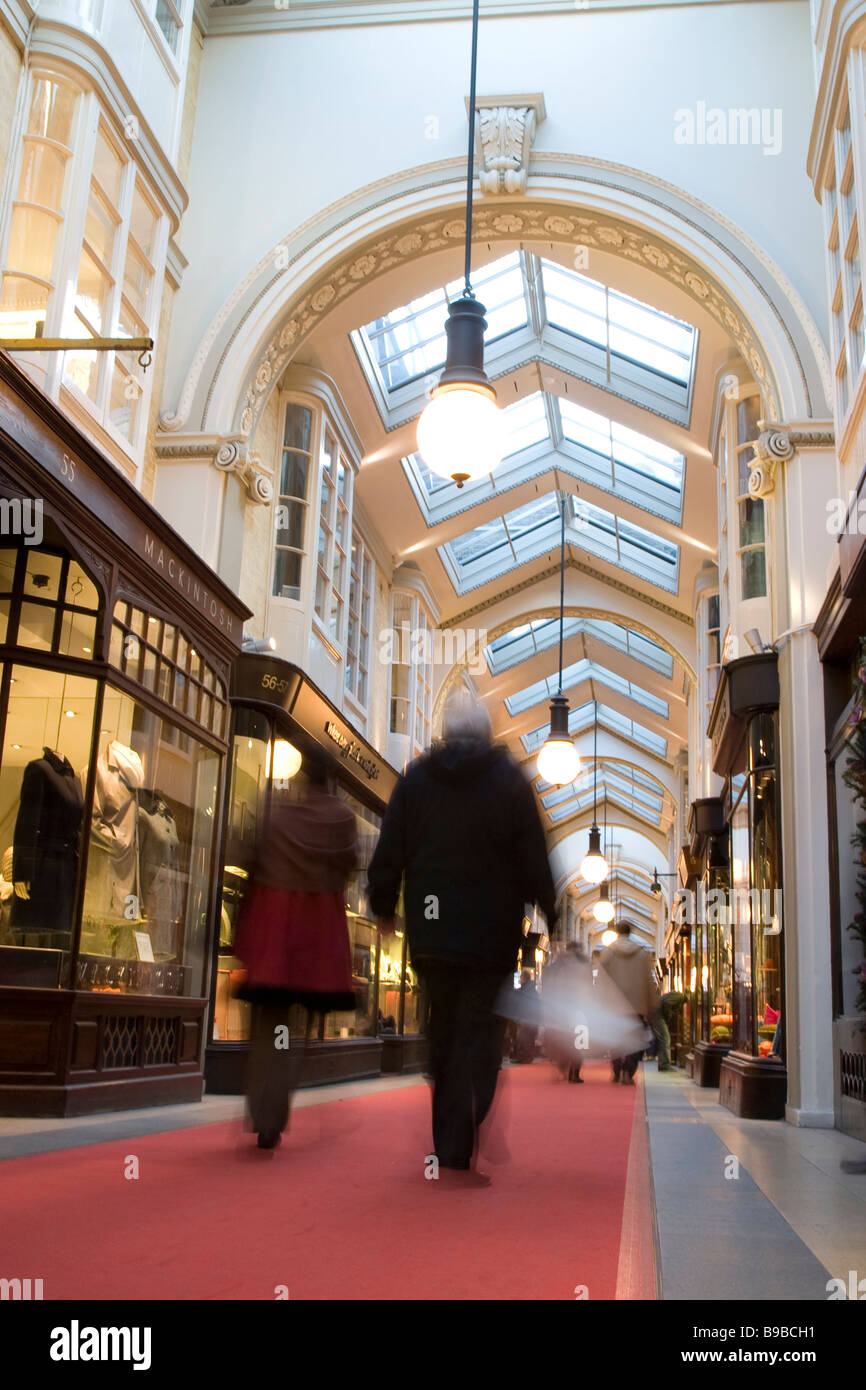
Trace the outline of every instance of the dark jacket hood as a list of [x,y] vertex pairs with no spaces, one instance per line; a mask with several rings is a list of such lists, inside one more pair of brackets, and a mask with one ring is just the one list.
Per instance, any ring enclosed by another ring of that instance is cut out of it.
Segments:
[[507,749],[501,745],[492,745],[479,741],[461,740],[436,744],[422,760],[425,769],[432,778],[439,782],[452,785],[466,784],[482,776],[500,760],[509,756]]

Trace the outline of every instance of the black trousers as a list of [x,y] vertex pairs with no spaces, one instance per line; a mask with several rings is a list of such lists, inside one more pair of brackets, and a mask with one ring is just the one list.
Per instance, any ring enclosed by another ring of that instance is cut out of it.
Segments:
[[[305,1051],[305,1038],[291,1038],[289,1047],[280,1047],[276,1043],[285,1041],[289,1009],[287,1005],[254,1002],[251,1011],[251,1045],[247,1069],[247,1101],[253,1128],[257,1133],[282,1132],[287,1126],[292,1097],[300,1079]],[[308,1035],[311,1017],[308,1012]]]
[[478,1129],[490,1110],[494,1098],[504,1045],[506,1021],[493,1013],[494,1004],[506,978],[502,973],[468,969],[465,965],[428,959],[417,964],[428,991],[428,1033],[430,1045],[430,1068],[433,1080],[433,1146],[441,1168],[469,1169],[475,1147]]
[[619,1079],[621,1072],[627,1076],[633,1078],[637,1070],[638,1065],[643,1055],[643,1049],[641,1051],[621,1057],[613,1058],[612,1063],[615,1078]]

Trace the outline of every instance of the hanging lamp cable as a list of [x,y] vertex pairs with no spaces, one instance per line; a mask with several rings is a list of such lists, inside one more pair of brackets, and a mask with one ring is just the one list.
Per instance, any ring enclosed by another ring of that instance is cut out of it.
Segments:
[[559,673],[558,694],[562,695],[563,648],[564,628],[564,583],[565,561],[565,495],[564,491],[561,495],[561,550],[560,573],[560,615],[559,648]]
[[472,223],[474,187],[474,175],[476,74],[480,0],[473,0],[471,66],[470,81],[469,114],[468,165],[467,178],[465,258],[464,273],[465,282],[464,297],[475,298],[470,284]]

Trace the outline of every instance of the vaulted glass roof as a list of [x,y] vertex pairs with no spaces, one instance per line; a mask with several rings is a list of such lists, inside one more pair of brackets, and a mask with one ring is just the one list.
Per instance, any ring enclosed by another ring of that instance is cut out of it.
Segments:
[[[559,542],[560,506],[554,491],[475,528],[437,548],[458,594],[466,592],[544,554]],[[570,494],[566,522],[566,541],[669,592],[678,591],[679,546],[653,532]]]
[[[564,620],[563,635],[564,641],[582,633],[601,642],[670,678],[673,672],[673,657],[649,637],[608,620],[569,617]],[[491,673],[498,674],[557,644],[559,639],[559,619],[553,618],[536,620],[516,626],[493,641],[485,648],[485,654]]]
[[557,822],[595,806],[599,819],[602,796],[610,806],[617,806],[657,826],[661,823],[665,794],[662,785],[645,775],[633,776],[634,769],[601,763],[596,779],[592,765],[585,766],[580,776],[571,784],[561,787],[552,787],[540,778],[535,779],[541,801],[552,821]]
[[600,799],[606,794],[610,797],[616,795],[623,799],[641,806],[644,810],[660,815],[664,803],[665,789],[658,781],[625,765],[600,762],[596,779],[592,765],[585,766],[579,777],[571,784],[561,787],[552,787],[538,777],[537,782],[542,803],[547,808],[558,805],[574,796],[582,796],[597,785]]
[[[448,304],[462,295],[464,284],[462,278],[390,312],[368,324],[361,330],[378,370],[383,388],[390,391],[430,372],[441,370],[446,356],[445,324]],[[477,297],[486,307],[487,328],[485,338],[487,343],[528,323],[528,309],[525,291],[523,264],[519,253],[513,253],[490,264],[473,275],[473,288]]]
[[[636,683],[587,658],[583,658],[562,670],[562,689],[567,690],[587,680],[594,680],[643,705],[666,720],[669,718],[669,705],[665,700],[647,691]],[[559,683],[557,674],[553,674],[505,698],[506,707],[512,716],[522,712],[540,702],[548,700],[557,693]]]
[[538,392],[504,408],[507,444],[505,456],[496,471],[459,488],[452,481],[435,475],[417,452],[403,459],[403,467],[429,524],[485,501],[554,468],[678,525],[682,519],[685,459],[682,454],[641,433],[586,408],[567,398]]
[[[473,274],[473,290],[486,308],[485,361],[494,376],[510,369],[508,355],[517,344],[535,343],[538,355],[557,360],[563,369],[641,404],[652,404],[671,418],[683,419],[688,412],[698,336],[694,327],[583,274],[522,250],[497,259]],[[444,327],[448,303],[462,293],[463,281],[457,280],[394,309],[353,332],[352,339],[362,365],[385,410],[409,399],[413,383],[423,386],[423,377],[439,371],[444,363],[446,342]]]
[[[622,735],[662,758],[666,756],[667,740],[660,735],[604,704],[597,703],[599,727],[605,727],[611,732]],[[589,700],[569,713],[568,727],[571,734],[580,732],[593,725],[595,703]],[[526,752],[530,755],[538,751],[549,735],[550,726],[548,721],[520,737]]]

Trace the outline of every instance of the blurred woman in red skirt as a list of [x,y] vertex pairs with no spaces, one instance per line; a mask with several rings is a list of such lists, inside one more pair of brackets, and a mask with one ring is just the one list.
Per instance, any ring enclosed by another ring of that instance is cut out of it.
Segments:
[[251,1049],[248,1075],[248,1106],[260,1149],[276,1148],[288,1121],[292,1092],[298,1083],[304,1048],[296,1039],[289,1047],[288,1008],[297,1003],[308,1009],[308,1024],[313,1014],[355,1009],[351,957],[345,908],[346,883],[357,863],[357,835],[355,818],[349,806],[327,791],[329,759],[316,748],[305,756],[297,800],[275,793],[268,829],[260,845],[238,924],[234,950],[245,965],[245,981],[237,993],[252,1004]]

